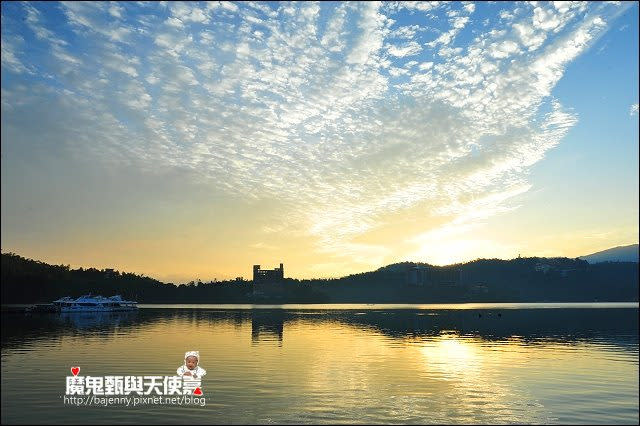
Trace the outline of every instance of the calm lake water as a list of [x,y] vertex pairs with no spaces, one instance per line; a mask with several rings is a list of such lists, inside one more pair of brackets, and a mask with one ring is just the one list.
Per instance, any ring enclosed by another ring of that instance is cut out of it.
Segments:
[[[600,304],[367,305],[290,305],[253,307],[249,305],[143,305],[139,312],[114,314],[27,314],[6,313],[2,315],[2,423],[363,423],[638,423],[638,304]],[[64,404],[65,384],[71,366],[81,366],[81,376],[174,376],[187,350],[200,350],[200,366],[208,371],[202,382],[206,405],[73,406]]]

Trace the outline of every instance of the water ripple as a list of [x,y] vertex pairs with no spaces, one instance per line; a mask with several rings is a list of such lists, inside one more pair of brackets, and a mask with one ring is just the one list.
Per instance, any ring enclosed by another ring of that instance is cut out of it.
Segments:
[[[113,318],[3,317],[2,328],[2,423],[10,423],[216,423],[283,424],[296,423],[418,423],[638,423],[638,308],[503,309],[500,317],[488,307],[458,310],[429,307],[418,309],[353,306],[349,309],[285,309],[281,307],[253,309],[143,309],[134,316]],[[207,406],[71,407],[61,403],[70,366],[79,365],[85,375],[172,375],[188,349],[200,350],[201,364],[208,372],[203,382]]]

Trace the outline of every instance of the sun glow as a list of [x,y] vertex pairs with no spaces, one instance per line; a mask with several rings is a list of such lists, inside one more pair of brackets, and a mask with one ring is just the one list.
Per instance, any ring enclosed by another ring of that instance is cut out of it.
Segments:
[[483,257],[490,258],[494,257],[507,259],[517,257],[518,248],[509,246],[503,246],[491,240],[479,240],[453,239],[449,241],[444,240],[436,240],[429,238],[422,246],[419,251],[414,254],[412,258],[421,261],[436,265],[448,265],[473,260],[477,258],[479,253],[483,253]]
[[478,372],[482,362],[482,355],[478,350],[476,345],[456,335],[444,334],[437,340],[428,342],[421,348],[421,352],[430,369],[433,368],[441,371],[445,377],[452,377],[474,375]]

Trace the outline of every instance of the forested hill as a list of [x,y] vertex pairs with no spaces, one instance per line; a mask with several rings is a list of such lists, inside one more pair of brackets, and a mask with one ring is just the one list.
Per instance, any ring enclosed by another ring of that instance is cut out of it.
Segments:
[[64,296],[78,296],[89,293],[107,295],[119,294],[128,300],[148,294],[169,297],[175,292],[176,287],[145,276],[129,273],[91,268],[85,269],[81,268],[73,270],[69,265],[50,265],[43,262],[25,258],[13,253],[1,253],[1,276],[2,303],[17,303],[50,302],[55,299]]
[[466,263],[440,267],[420,263],[406,262],[386,266],[374,271],[350,275],[342,278],[301,280],[286,278],[284,282],[284,292],[273,297],[268,295],[256,300],[252,295],[252,282],[244,280],[201,282],[176,285],[163,283],[149,277],[106,269],[70,269],[69,265],[52,265],[4,252],[1,256],[1,277],[2,303],[46,303],[63,296],[77,297],[89,293],[107,296],[118,294],[141,303],[261,303],[265,302],[292,303],[450,303],[477,302],[543,302],[638,301],[638,263],[616,262],[592,264],[580,259],[556,258],[520,258],[511,260],[481,259]]

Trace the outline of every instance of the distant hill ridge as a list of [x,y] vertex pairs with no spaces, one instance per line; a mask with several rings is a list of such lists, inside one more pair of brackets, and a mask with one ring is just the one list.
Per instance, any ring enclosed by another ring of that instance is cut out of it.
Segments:
[[435,266],[419,262],[405,262],[388,265],[375,270],[331,279],[304,279],[284,278],[278,286],[278,292],[270,291],[256,298],[252,281],[241,280],[208,282],[192,282],[180,285],[166,284],[152,278],[109,269],[81,268],[73,270],[67,265],[56,266],[25,258],[13,253],[2,253],[0,267],[2,304],[49,302],[63,296],[75,297],[89,293],[109,296],[115,294],[143,303],[458,303],[481,302],[581,302],[604,301],[638,301],[638,259],[633,262],[602,262],[591,264],[587,260],[558,257],[553,258],[479,259],[470,262],[444,266]]
[[580,257],[578,258],[588,261],[589,263],[612,262],[639,262],[639,244],[631,244],[633,245],[620,246],[601,251]]

